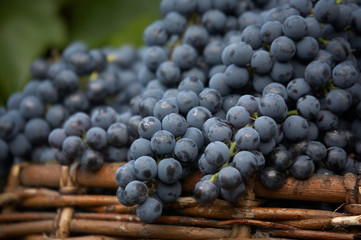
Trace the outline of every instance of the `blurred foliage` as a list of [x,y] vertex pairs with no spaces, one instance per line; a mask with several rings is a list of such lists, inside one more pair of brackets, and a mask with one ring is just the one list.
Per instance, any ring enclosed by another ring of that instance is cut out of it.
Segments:
[[108,45],[116,47],[125,44],[131,44],[138,47],[143,44],[142,37],[143,29],[153,21],[160,18],[159,7],[159,0],[85,0],[12,0],[10,1],[0,1],[0,105],[4,105],[9,95],[16,91],[20,91],[30,78],[29,69],[31,62],[36,58],[48,55],[55,50],[59,52],[72,41],[77,40],[85,41],[91,49]]

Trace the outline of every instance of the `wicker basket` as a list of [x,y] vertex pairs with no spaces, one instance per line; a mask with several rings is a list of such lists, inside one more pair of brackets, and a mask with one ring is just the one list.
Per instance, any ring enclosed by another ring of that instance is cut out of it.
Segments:
[[[78,164],[67,167],[51,164],[42,165],[32,164],[15,165],[11,170],[4,193],[0,195],[0,202],[2,209],[0,216],[0,239],[163,239],[255,239],[259,238],[276,239],[358,239],[361,235],[361,199],[361,177],[350,174],[343,176],[315,175],[306,181],[289,178],[281,189],[274,191],[267,190],[255,179],[247,179],[247,193],[237,205],[219,199],[210,206],[199,206],[191,195],[194,185],[202,176],[198,173],[193,173],[182,186],[184,194],[176,202],[165,206],[162,217],[153,224],[142,223],[135,215],[135,207],[126,207],[120,204],[115,195],[116,184],[114,180],[115,170],[124,163],[106,164],[97,172],[90,172],[80,168]],[[339,207],[338,211],[328,211],[315,209],[287,208],[288,202],[300,203],[294,200],[332,203]]]

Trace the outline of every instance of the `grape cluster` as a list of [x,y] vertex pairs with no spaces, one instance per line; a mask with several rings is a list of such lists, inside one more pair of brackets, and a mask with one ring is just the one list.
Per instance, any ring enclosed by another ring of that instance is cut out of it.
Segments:
[[128,161],[116,171],[115,180],[118,185],[117,195],[119,202],[126,206],[137,205],[137,217],[146,222],[154,222],[162,213],[163,204],[175,201],[182,193],[181,181],[186,181],[190,171],[200,171],[204,176],[194,187],[194,197],[201,204],[212,204],[218,197],[233,202],[239,201],[246,191],[245,182],[251,177],[257,175],[261,183],[269,189],[279,189],[289,175],[299,179],[307,179],[315,173],[330,174],[361,173],[361,44],[361,7],[357,0],[274,0],[270,1],[228,0],[161,0],[160,7],[163,18],[152,23],[144,30],[143,37],[145,46],[137,50],[129,46],[88,50],[84,44],[76,42],[66,47],[59,61],[53,63],[43,60],[35,60],[31,67],[31,74],[34,80],[28,83],[24,90],[11,96],[6,107],[1,110],[0,125],[1,160],[13,157],[17,159],[30,158],[35,159],[57,159],[59,163],[66,165],[78,160],[84,168],[97,170],[104,161]]

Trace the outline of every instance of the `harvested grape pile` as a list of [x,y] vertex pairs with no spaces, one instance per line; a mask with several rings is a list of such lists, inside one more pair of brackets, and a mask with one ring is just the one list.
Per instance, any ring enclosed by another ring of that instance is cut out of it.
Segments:
[[317,173],[342,175],[349,172],[361,175],[361,74],[361,2],[354,0],[275,0],[271,1],[203,0],[162,0],[160,10],[164,18],[149,25],[143,35],[145,46],[138,49],[128,46],[114,48],[88,49],[83,42],[75,42],[66,47],[59,59],[37,59],[31,64],[30,72],[32,79],[21,92],[12,94],[0,112],[0,167],[5,175],[9,165],[29,160],[42,163],[55,160],[62,165],[69,165],[76,161],[89,171],[97,170],[106,162],[128,161],[115,174],[118,201],[126,206],[138,205],[136,214],[144,222],[153,222],[161,216],[163,204],[173,202],[182,195],[180,180],[186,181],[190,172],[199,171],[205,176],[196,184],[193,193],[199,204],[210,204],[219,198],[236,203],[246,191],[245,179],[257,175],[264,186],[270,189],[280,189],[287,177],[292,176],[298,179],[306,179]]

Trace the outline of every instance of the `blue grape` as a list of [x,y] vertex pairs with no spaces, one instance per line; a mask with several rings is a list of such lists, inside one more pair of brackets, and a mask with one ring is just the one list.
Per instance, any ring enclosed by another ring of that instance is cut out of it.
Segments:
[[260,142],[260,137],[258,133],[255,129],[248,127],[243,127],[237,131],[234,138],[238,148],[242,149],[243,150],[256,150]]
[[187,124],[186,119],[182,116],[176,113],[170,113],[163,118],[161,125],[163,130],[166,130],[172,133],[174,136],[176,138],[183,135],[185,132],[187,128]]
[[127,184],[134,180],[136,180],[136,176],[135,176],[133,171],[134,169],[134,165],[128,163],[121,166],[116,170],[115,175],[115,180],[118,186],[125,188]]
[[128,142],[128,129],[126,125],[122,123],[115,123],[111,125],[110,125],[108,129],[107,130],[107,137],[109,144],[113,145],[111,146],[119,147],[126,146]]
[[188,69],[195,65],[198,55],[196,50],[191,46],[187,44],[181,44],[175,48],[172,54],[172,59],[175,64],[181,69]]
[[324,160],[326,167],[332,171],[337,172],[339,172],[343,170],[346,165],[347,159],[347,154],[345,150],[339,147],[329,147],[327,150],[327,155],[325,160]]
[[103,154],[95,150],[90,149],[86,149],[83,153],[80,160],[81,167],[88,170],[97,170],[103,165],[104,161]]
[[224,73],[225,77],[225,80],[226,84],[232,88],[241,88],[247,85],[249,81],[249,74],[247,69],[243,67],[239,67],[233,64],[230,64],[226,69]]
[[79,86],[79,83],[77,75],[72,71],[70,70],[65,70],[67,69],[63,70],[62,70],[54,77],[53,82],[54,86],[57,90],[59,92],[62,94],[67,95],[73,93],[78,90]]
[[239,42],[228,45],[227,47],[224,48],[224,49],[221,56],[223,64],[228,65],[234,64],[240,67],[245,67],[251,60],[253,52],[253,50],[250,44],[243,42]]
[[8,143],[1,139],[0,140],[0,160],[1,162],[5,162],[8,158],[9,154],[9,148]]
[[37,90],[37,97],[44,103],[48,103],[55,104],[58,99],[58,93],[57,91],[50,80],[45,80],[47,81],[44,81],[40,84],[38,89]]
[[310,16],[306,16],[308,17],[305,17],[305,21],[307,25],[307,36],[308,36],[312,37],[316,39],[322,36],[322,28],[320,22],[315,18]]
[[228,190],[232,190],[237,188],[242,182],[242,177],[240,172],[236,168],[232,167],[225,167],[220,170],[218,175],[218,179],[220,183],[221,188]]
[[122,205],[127,206],[131,206],[135,205],[134,203],[130,203],[127,201],[124,188],[119,186],[117,189],[116,195],[118,200]]
[[133,115],[135,116],[130,117],[127,125],[128,127],[128,134],[130,138],[130,139],[134,141],[137,138],[139,138],[138,127],[139,124],[142,119],[142,117],[138,115]]
[[95,150],[99,150],[104,149],[107,145],[108,141],[107,140],[107,135],[104,129],[97,127],[93,127],[88,130],[85,137],[86,142],[90,148],[94,149]]
[[262,93],[263,96],[267,94],[268,93],[272,93],[280,95],[286,102],[288,98],[288,94],[285,86],[280,83],[273,82],[265,86]]
[[263,42],[270,44],[278,37],[283,35],[283,33],[282,24],[278,21],[266,21],[262,26],[260,30],[260,36]]
[[76,92],[76,93],[71,94],[64,99],[64,106],[68,111],[71,114],[73,114],[80,111],[80,112],[84,112],[88,111],[90,103],[89,102],[85,94],[80,92]]
[[162,212],[162,204],[157,199],[153,198],[150,197],[145,200],[145,202],[137,206],[136,210],[136,214],[142,221],[147,223],[151,223],[155,221],[161,216]]
[[209,37],[208,31],[203,26],[199,25],[192,25],[186,29],[182,40],[182,43],[185,43],[190,45],[197,49],[201,49],[207,44]]
[[154,107],[153,114],[156,117],[160,120],[163,120],[164,117],[171,113],[178,113],[179,111],[175,98],[168,98],[166,99],[162,99],[157,102]]
[[264,186],[267,188],[272,190],[276,190],[282,187],[285,182],[285,177],[283,173],[276,169],[272,167],[265,167],[260,174],[260,180],[263,186]]
[[164,155],[171,154],[173,151],[175,144],[175,139],[174,135],[170,132],[166,130],[160,130],[153,134],[153,135],[151,139],[151,147],[154,152],[159,155]]
[[156,104],[159,100],[155,97],[151,96],[150,97],[146,97],[141,100],[139,104],[139,114],[141,114],[141,116],[145,117],[153,115],[154,111],[154,108]]
[[183,90],[190,90],[197,94],[199,94],[204,88],[204,84],[198,77],[190,76],[185,78],[179,83],[178,88],[178,90],[179,92]]
[[106,150],[106,155],[105,157],[107,161],[112,162],[122,162],[127,161],[130,157],[128,159],[128,155],[130,154],[129,148],[127,147],[123,147],[119,148],[111,146],[107,146],[109,147]]
[[199,102],[200,106],[202,106],[206,108],[213,113],[218,111],[221,108],[222,104],[222,97],[220,93],[215,89],[209,88],[204,88],[198,97],[199,97]]
[[146,45],[150,46],[157,45],[161,45],[165,44],[168,39],[168,35],[166,29],[165,31],[164,22],[162,21],[155,21],[144,30],[143,35],[143,41],[144,41]]
[[267,116],[260,116],[262,117],[258,117],[254,122],[254,128],[258,133],[261,141],[265,141],[263,142],[269,141],[274,137],[276,133],[277,125],[275,121],[271,118]]
[[59,163],[61,165],[65,165],[69,166],[73,161],[73,159],[67,156],[63,151],[59,150],[55,152],[55,158],[58,164]]
[[226,143],[232,138],[232,131],[231,129],[226,123],[222,122],[218,122],[214,124],[211,124],[205,132],[205,134],[208,140],[212,142],[216,141],[220,141]]
[[204,122],[208,119],[212,117],[212,115],[210,111],[206,108],[201,106],[197,106],[189,110],[189,111],[186,118],[187,122],[190,127],[195,127],[199,129],[202,129]]
[[256,156],[252,152],[248,151],[240,151],[234,156],[233,161],[233,167],[237,169],[240,173],[243,179],[245,179],[250,176],[254,174],[258,169],[259,168]]
[[299,98],[307,94],[310,94],[312,90],[308,82],[305,81],[304,78],[296,78],[288,82],[287,87],[287,93],[288,97],[295,101],[298,101]]
[[196,93],[190,90],[180,90],[176,98],[178,107],[181,114],[187,114],[189,110],[193,108],[194,107],[198,106],[199,102],[199,101],[198,97]]
[[336,114],[339,115],[345,112],[351,107],[352,103],[352,98],[351,94],[347,91],[342,89],[334,89],[336,90],[332,90],[327,94],[326,99],[326,105],[327,109]]
[[202,131],[197,128],[193,127],[188,127],[186,131],[183,136],[183,138],[188,138],[194,141],[194,142],[197,146],[197,149],[200,150],[203,148],[204,144],[204,136],[202,132]]
[[292,59],[296,52],[296,47],[293,41],[289,38],[285,36],[281,36],[277,38],[272,42],[270,50],[271,50],[271,53],[275,60],[281,62],[285,62],[291,59]]
[[296,158],[290,168],[290,171],[293,176],[298,179],[306,179],[310,178],[313,174],[315,169],[314,163],[310,157],[305,155],[301,155],[297,157]]
[[37,59],[35,59],[31,64],[30,69],[30,73],[33,79],[34,78],[39,79],[43,79],[46,78],[49,65],[49,64],[45,59],[39,58]]
[[299,141],[305,139],[307,135],[309,125],[308,124],[307,120],[300,116],[296,115],[291,115],[285,119],[282,129],[285,136],[285,137],[291,141]]
[[146,201],[146,200],[148,197],[148,189],[145,183],[142,182],[138,180],[134,180],[127,184],[127,185],[124,190],[125,198],[127,202],[133,205],[136,204],[141,204]]
[[262,45],[262,41],[260,35],[260,27],[257,25],[253,24],[248,26],[243,30],[242,35],[242,41],[250,45],[251,45],[252,49],[254,50],[259,49]]
[[313,119],[316,117],[320,110],[320,103],[317,98],[311,95],[306,95],[302,97],[300,97],[297,101],[297,111],[304,117],[308,119]]
[[44,119],[40,118],[34,118],[27,122],[25,126],[24,133],[29,140],[33,145],[39,145],[45,143],[48,139],[49,134],[51,130],[49,125]]
[[311,0],[291,0],[290,2],[290,6],[297,9],[299,12],[300,10],[301,15],[305,16],[310,14],[311,10],[313,6],[313,4]]
[[153,156],[154,154],[154,153],[151,147],[151,143],[150,140],[142,138],[138,138],[140,139],[136,139],[131,145],[130,148],[131,156],[133,159],[137,159],[138,157],[145,156]]
[[9,149],[12,155],[13,155],[16,157],[26,157],[29,152],[31,151],[32,147],[31,143],[25,134],[19,134],[13,138],[9,143]]
[[235,202],[239,201],[243,195],[244,195],[246,190],[245,187],[244,183],[241,183],[236,189],[232,190],[227,190],[223,188],[221,188],[221,194],[222,198],[226,200],[226,201]]
[[248,123],[250,120],[250,115],[246,108],[241,106],[235,106],[231,108],[230,108],[227,113],[226,116],[227,121],[234,127],[238,129],[243,127],[248,124]]
[[202,154],[198,160],[198,168],[202,174],[216,174],[214,173],[218,172],[219,167],[214,166],[208,163],[206,159],[204,154]]
[[251,61],[251,67],[254,72],[261,75],[269,73],[272,68],[273,64],[273,61],[270,55],[267,51],[261,49],[254,52]]
[[307,24],[303,17],[298,15],[294,15],[286,18],[283,24],[283,31],[284,35],[292,39],[297,40],[301,39],[306,35],[307,31]]
[[187,19],[182,15],[175,11],[174,11],[167,13],[167,14],[164,18],[164,29],[170,34],[175,34],[179,35],[182,34],[186,27],[187,23]]
[[213,166],[215,167],[219,167],[226,163],[229,159],[230,157],[230,153],[228,148],[226,144],[222,142],[218,141],[216,141],[208,144],[204,151],[204,157],[208,164]]
[[329,130],[331,131],[327,131],[324,136],[324,144],[328,147],[339,147],[345,149],[349,140],[350,140],[347,135],[347,130]]
[[26,96],[28,97],[24,97],[19,106],[19,110],[22,116],[26,119],[28,119],[42,117],[44,112],[44,108],[43,104],[40,100],[40,99],[34,96]]
[[216,74],[210,78],[209,83],[209,88],[212,88],[218,91],[223,96],[221,97],[226,96],[230,94],[231,90],[230,86],[227,85],[226,80],[226,75],[223,73],[218,73]]
[[85,94],[89,101],[93,103],[99,103],[97,104],[103,103],[106,99],[108,93],[106,83],[100,79],[96,79],[87,83],[85,91]]
[[162,129],[162,125],[158,118],[152,116],[148,116],[148,117],[143,118],[141,122],[139,123],[138,128],[138,132],[140,137],[150,140],[154,133]]
[[196,184],[193,191],[193,195],[196,200],[199,204],[210,204],[214,202],[217,198],[217,188],[215,184],[213,182],[204,180],[206,181],[201,181]]
[[157,164],[155,160],[151,157],[147,156],[144,156],[137,158],[134,163],[133,171],[135,176],[138,180],[144,181],[148,181],[156,177],[157,173]]
[[327,50],[330,54],[331,52],[332,57],[335,62],[340,62],[346,60],[347,56],[351,53],[351,46],[349,42],[346,39],[337,37],[329,41],[326,47],[326,52]]
[[178,83],[180,79],[180,73],[181,75],[180,69],[174,62],[168,61],[164,61],[166,62],[161,63],[157,69],[156,72],[156,76],[159,81],[164,85],[169,87],[174,85]]
[[260,100],[259,106],[259,110],[263,115],[268,116],[272,118],[277,122],[281,121],[286,117],[288,109],[286,104],[283,98],[279,95],[272,93],[267,93],[267,94],[263,96]]
[[195,160],[198,155],[198,148],[196,144],[192,139],[183,137],[176,142],[174,149],[174,154],[179,161],[185,164],[189,163]]
[[100,127],[106,130],[113,124],[116,123],[117,119],[117,114],[115,110],[113,108],[109,107],[101,107],[94,110],[91,115],[91,122],[92,126],[96,127]]
[[249,113],[251,115],[258,111],[258,104],[257,100],[254,96],[247,94],[245,94],[240,97],[236,105],[244,107]]
[[339,5],[333,0],[319,0],[314,6],[314,12],[315,18],[319,21],[323,23],[330,23],[335,21],[338,19],[340,12]]
[[275,61],[273,64],[270,75],[272,79],[276,82],[282,83],[285,84],[289,82],[289,80],[291,80],[294,71],[292,63],[286,62],[286,63]]
[[23,98],[24,98],[24,94],[21,92],[13,92],[8,98],[6,103],[6,107],[8,110],[15,109],[19,109],[20,104]]
[[165,183],[170,184],[171,184],[177,181],[181,178],[182,172],[182,166],[179,161],[173,158],[166,158],[162,160],[161,160],[158,165],[158,171],[157,173],[160,180]]
[[67,157],[73,159],[79,157],[81,157],[83,153],[85,150],[85,146],[81,138],[77,136],[68,136],[63,142],[62,146],[62,150]]
[[297,52],[297,57],[303,60],[309,60],[314,58],[318,55],[319,49],[319,45],[316,39],[312,37],[308,36],[305,36],[304,38],[297,42],[296,46]]
[[359,73],[353,65],[344,63],[340,63],[333,68],[332,73],[332,80],[334,85],[341,88],[348,88],[355,84],[358,80],[359,76]]
[[222,62],[222,54],[224,47],[223,41],[215,40],[214,41],[210,41],[205,47],[203,50],[204,61],[208,64],[212,66],[214,65],[221,64]]
[[168,184],[161,182],[158,183],[157,189],[157,193],[160,199],[165,203],[169,203],[173,202],[181,195],[182,189],[181,185],[179,181],[177,181],[171,184]]
[[144,54],[144,62],[148,69],[155,71],[161,63],[167,60],[167,55],[165,51],[162,47],[156,46],[152,46],[147,48]]
[[285,172],[292,164],[293,163],[293,159],[290,153],[287,149],[283,149],[279,147],[273,149],[271,153],[267,156],[267,162],[271,167],[275,168],[281,172]]
[[216,10],[209,10],[205,12],[202,16],[202,22],[206,29],[211,33],[219,32],[223,32],[225,29],[226,22],[227,18],[225,14],[221,11],[214,9]]

